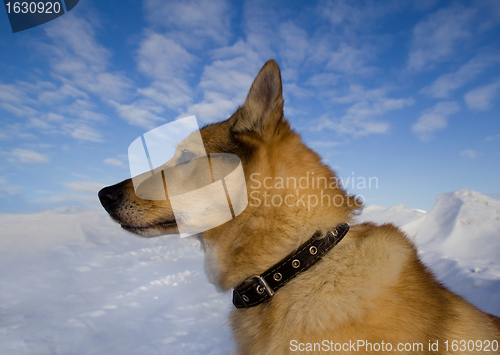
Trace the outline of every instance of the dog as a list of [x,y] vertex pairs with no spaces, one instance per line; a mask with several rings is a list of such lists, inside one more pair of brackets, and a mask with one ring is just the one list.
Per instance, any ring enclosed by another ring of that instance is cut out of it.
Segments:
[[[419,259],[416,249],[406,235],[393,224],[355,223],[355,218],[362,208],[362,202],[345,191],[332,170],[322,162],[320,157],[303,143],[284,116],[281,76],[277,63],[270,59],[256,76],[244,103],[227,120],[205,126],[199,131],[207,154],[224,153],[234,154],[240,158],[247,186],[248,205],[242,213],[226,223],[200,233],[199,238],[206,255],[205,268],[210,281],[223,291],[233,290],[235,308],[230,315],[230,322],[237,347],[236,352],[243,355],[275,355],[299,352],[314,354],[326,352],[372,354],[390,354],[397,352],[412,354],[499,354],[500,318],[485,313],[441,285]],[[150,200],[138,198],[131,179],[100,190],[100,201],[110,216],[126,230],[141,236],[150,237],[179,232],[167,192],[164,200]],[[197,155],[185,149],[186,143],[180,142],[174,160],[181,154]]]

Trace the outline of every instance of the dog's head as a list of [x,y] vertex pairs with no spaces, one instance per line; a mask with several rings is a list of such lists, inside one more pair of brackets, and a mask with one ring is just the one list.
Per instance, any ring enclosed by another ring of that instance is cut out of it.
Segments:
[[[264,248],[268,242],[265,236],[270,234],[290,236],[290,243],[294,245],[302,241],[292,236],[301,235],[307,237],[317,229],[327,229],[339,223],[350,221],[353,211],[361,209],[361,202],[346,193],[331,170],[321,162],[320,157],[302,143],[300,136],[291,129],[288,121],[284,118],[281,76],[278,64],[271,59],[263,67],[253,82],[245,102],[231,117],[224,121],[203,127],[199,132],[206,152],[209,156],[215,153],[229,153],[238,156],[241,161],[247,186],[248,206],[239,216],[217,227],[201,233],[204,240],[211,242],[218,241],[235,252],[246,248],[248,239]],[[142,236],[154,236],[179,232],[167,191],[158,193],[167,194],[163,200],[142,199],[140,190],[134,189],[132,178],[103,189],[99,193],[100,201],[110,216],[126,230]],[[191,146],[189,137],[178,144],[171,162],[197,156],[196,147]],[[198,167],[194,159],[182,169],[182,174],[196,174]],[[145,183],[140,187],[148,190],[149,185]],[[285,237],[282,244],[288,244]],[[185,208],[195,208],[186,204]]]

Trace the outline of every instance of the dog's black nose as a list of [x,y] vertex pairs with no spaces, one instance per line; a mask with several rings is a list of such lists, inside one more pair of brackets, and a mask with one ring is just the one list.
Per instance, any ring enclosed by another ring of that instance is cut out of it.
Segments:
[[117,185],[106,187],[99,191],[98,196],[102,205],[106,211],[111,212],[110,210],[120,201],[123,195],[122,188],[118,183]]

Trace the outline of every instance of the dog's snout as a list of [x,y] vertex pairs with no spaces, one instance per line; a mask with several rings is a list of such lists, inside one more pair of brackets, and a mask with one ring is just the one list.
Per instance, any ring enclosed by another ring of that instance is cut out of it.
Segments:
[[122,189],[120,186],[114,185],[112,186],[106,187],[100,190],[98,194],[98,196],[102,205],[106,210],[106,211],[110,212],[110,209],[120,201],[123,195]]

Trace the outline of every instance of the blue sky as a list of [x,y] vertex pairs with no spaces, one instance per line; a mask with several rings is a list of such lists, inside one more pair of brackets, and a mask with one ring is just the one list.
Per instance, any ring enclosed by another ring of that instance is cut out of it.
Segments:
[[[285,114],[293,126],[303,137],[345,181],[349,191],[363,195],[368,203],[386,206],[402,203],[409,207],[430,210],[438,194],[465,188],[500,198],[500,1],[311,1],[265,1],[184,0],[104,1],[80,0],[79,4],[68,14],[46,24],[15,34],[11,33],[5,10],[0,10],[0,213],[27,213],[67,206],[97,207],[98,188],[129,178],[127,150],[130,143],[146,131],[175,119],[195,114],[201,123],[224,120],[242,103],[258,70],[270,58],[276,59],[282,70],[285,100]],[[372,177],[372,187],[356,188],[357,184]]]

